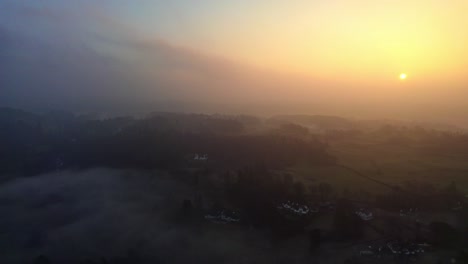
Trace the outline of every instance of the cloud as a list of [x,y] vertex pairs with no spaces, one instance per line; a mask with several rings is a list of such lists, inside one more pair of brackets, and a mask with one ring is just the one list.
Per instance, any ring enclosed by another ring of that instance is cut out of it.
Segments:
[[[424,113],[432,118],[435,110],[429,114],[426,107],[415,108],[415,102],[419,100],[422,106],[428,96],[415,90],[400,90],[370,87],[359,87],[338,76],[335,80],[324,80],[261,69],[172,42],[139,30],[104,8],[102,3],[85,1],[85,4],[49,5],[38,7],[31,4],[16,4],[0,5],[0,55],[2,59],[0,66],[0,105],[30,109],[56,108],[77,111],[98,111],[123,113],[144,112],[158,110],[175,111],[236,112],[263,114],[287,113],[318,113],[399,117],[421,118]],[[443,101],[439,95],[437,102]],[[441,108],[447,106],[440,103]]]
[[151,37],[112,17],[98,8],[87,8],[85,12],[76,11],[81,17],[64,10],[17,5],[9,8],[10,21],[29,21],[28,25],[12,26],[7,20],[2,27],[0,19],[0,36],[4,39],[15,39],[15,45],[9,45],[7,41],[0,43],[0,51],[3,57],[2,65],[3,69],[1,84],[5,88],[0,91],[0,104],[30,108],[35,107],[66,108],[72,110],[134,108],[145,106],[150,107],[165,101],[193,102],[226,104],[247,103],[285,99],[283,88],[303,85],[281,74],[264,71],[248,66],[172,43],[156,37]]

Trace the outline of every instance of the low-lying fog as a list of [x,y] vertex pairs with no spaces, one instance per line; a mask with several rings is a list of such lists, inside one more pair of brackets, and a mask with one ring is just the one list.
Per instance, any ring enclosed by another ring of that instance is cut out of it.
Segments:
[[[239,253],[257,263],[268,262],[267,257],[258,246],[265,243],[258,237],[253,238],[249,232],[230,232],[228,236],[214,226],[207,229],[179,224],[174,218],[176,211],[180,210],[183,199],[192,195],[190,189],[166,176],[155,173],[100,169],[78,172],[67,172],[53,173],[25,178],[18,178],[2,184],[0,188],[0,263],[33,263],[33,259],[42,254],[46,255],[52,263],[77,263],[88,258],[94,259],[127,256],[129,250],[135,252],[149,263],[230,263],[239,263]],[[256,250],[251,244],[256,243]]]

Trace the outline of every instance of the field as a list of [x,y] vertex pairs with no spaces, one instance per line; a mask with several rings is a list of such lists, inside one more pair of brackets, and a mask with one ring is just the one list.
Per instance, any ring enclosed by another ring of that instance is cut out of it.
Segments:
[[[419,144],[392,144],[376,138],[369,138],[365,135],[351,139],[329,143],[329,152],[337,158],[339,164],[352,169],[364,175],[391,185],[402,185],[409,181],[430,183],[437,188],[443,188],[453,181],[463,193],[468,193],[468,161],[462,157],[457,157],[435,153],[429,153],[422,151],[423,146]],[[317,167],[304,164],[299,164],[287,170],[306,185],[324,182],[331,184],[336,191],[340,192],[346,188],[351,191],[363,191],[371,193],[378,193],[389,189],[385,186],[361,177],[350,170],[342,167],[330,166]]]

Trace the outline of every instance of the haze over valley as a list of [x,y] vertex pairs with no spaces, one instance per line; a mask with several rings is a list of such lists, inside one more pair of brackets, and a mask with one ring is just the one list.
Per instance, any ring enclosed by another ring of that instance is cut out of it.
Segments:
[[468,1],[459,1],[281,0],[173,0],[169,1],[85,0],[0,0],[0,264],[25,264],[286,263],[354,264],[377,263],[468,263],[468,92],[467,87]]

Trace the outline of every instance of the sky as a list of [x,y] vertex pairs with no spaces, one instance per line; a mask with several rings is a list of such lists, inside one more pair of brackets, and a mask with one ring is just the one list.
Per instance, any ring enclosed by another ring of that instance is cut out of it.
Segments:
[[[175,110],[228,112],[233,111],[260,112],[321,113],[420,118],[434,117],[443,119],[462,118],[468,111],[468,76],[465,72],[468,68],[468,29],[468,1],[416,0],[412,1],[392,0],[224,0],[180,0],[162,1],[90,0],[74,1],[52,0],[0,0],[0,105],[28,108],[68,108],[72,110],[98,109],[105,110],[167,107]],[[398,77],[403,73],[408,75],[404,81]]]

